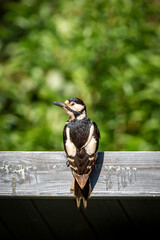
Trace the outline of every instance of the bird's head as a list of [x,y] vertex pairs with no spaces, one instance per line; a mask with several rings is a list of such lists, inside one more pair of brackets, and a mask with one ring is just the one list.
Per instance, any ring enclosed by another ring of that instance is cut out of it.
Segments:
[[66,112],[71,120],[77,119],[78,120],[83,119],[86,115],[86,107],[84,103],[81,99],[74,97],[68,99],[64,102],[54,102],[52,103],[63,108]]

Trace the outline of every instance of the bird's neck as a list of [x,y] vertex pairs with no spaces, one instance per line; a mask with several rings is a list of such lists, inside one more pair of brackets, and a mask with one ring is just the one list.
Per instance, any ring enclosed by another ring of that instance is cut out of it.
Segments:
[[81,114],[76,117],[77,120],[81,120],[87,116],[86,111],[85,109]]
[[84,110],[80,112],[78,112],[70,113],[72,112],[68,113],[69,119],[69,121],[72,121],[79,120],[77,121],[81,120],[87,116],[86,112],[85,108]]

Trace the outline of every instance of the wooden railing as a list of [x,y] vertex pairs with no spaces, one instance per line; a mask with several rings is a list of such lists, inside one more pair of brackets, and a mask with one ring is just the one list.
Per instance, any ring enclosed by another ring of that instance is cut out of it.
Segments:
[[[8,196],[39,197],[43,196],[52,197],[71,197],[74,195],[70,192],[70,188],[73,177],[71,171],[66,165],[66,156],[64,152],[40,152],[2,151],[0,154],[0,196]],[[152,151],[138,152],[126,152],[99,152],[97,162],[90,177],[93,191],[92,192],[92,197],[137,197],[153,197],[160,196],[160,151],[150,152]]]

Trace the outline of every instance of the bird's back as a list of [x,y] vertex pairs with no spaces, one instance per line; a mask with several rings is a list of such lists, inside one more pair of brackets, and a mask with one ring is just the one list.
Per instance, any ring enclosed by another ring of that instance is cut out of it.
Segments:
[[[71,121],[66,123],[63,134],[64,146],[70,166],[72,170],[73,174],[76,173],[79,175],[88,174],[92,169],[96,157],[96,153],[98,148],[99,140],[100,135],[96,124],[92,122],[87,116],[81,120],[77,121]],[[69,155],[67,148],[66,150],[66,142],[68,141],[66,131],[67,128],[69,133],[68,139],[69,138],[70,138],[71,144],[68,148],[73,149],[74,154],[72,156],[72,152],[71,150]],[[96,145],[97,146],[93,145],[93,153],[91,147],[90,148],[91,153],[87,153],[87,147],[90,142],[93,137],[94,137]],[[88,142],[90,134],[91,136],[90,141],[89,140]],[[91,133],[91,129],[93,129],[92,135]]]
[[86,117],[81,120],[77,121],[72,121],[68,123],[68,127],[70,128],[70,136],[71,140],[74,144],[76,146],[77,150],[80,150],[85,144],[88,138],[89,134],[90,128],[92,124],[91,120],[87,117]]

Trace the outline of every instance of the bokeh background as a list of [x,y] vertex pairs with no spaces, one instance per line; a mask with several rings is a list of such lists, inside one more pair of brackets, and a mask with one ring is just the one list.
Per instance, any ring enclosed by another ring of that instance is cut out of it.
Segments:
[[53,105],[51,101],[63,101],[70,97],[76,96],[82,98],[86,104],[89,117],[97,123],[101,133],[100,150],[160,150],[160,0],[95,0],[42,0],[2,0],[0,4],[0,134],[0,150],[63,150],[62,132],[67,116],[63,110]]

